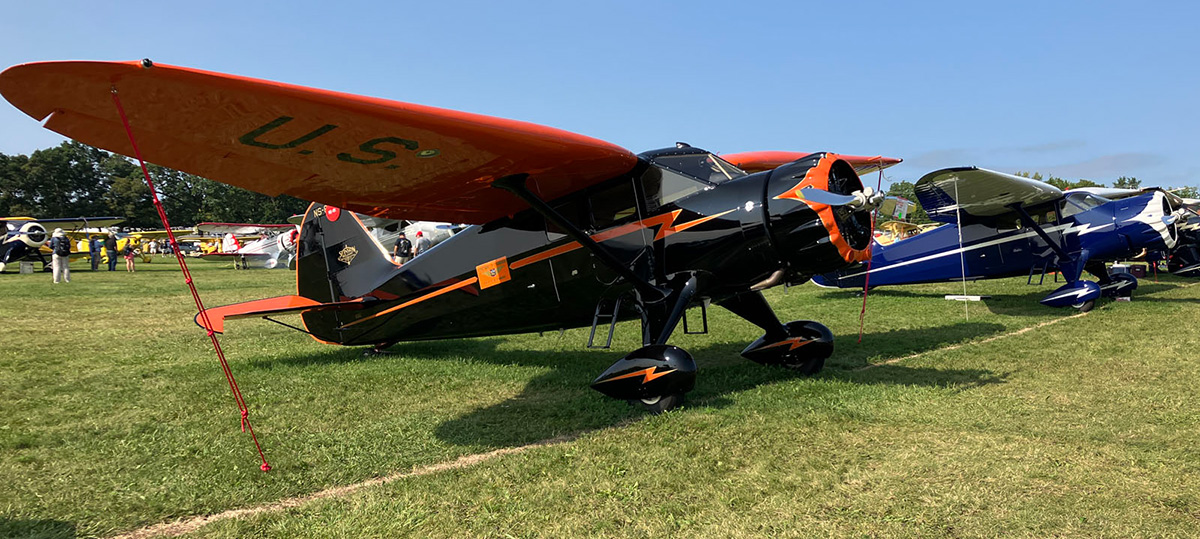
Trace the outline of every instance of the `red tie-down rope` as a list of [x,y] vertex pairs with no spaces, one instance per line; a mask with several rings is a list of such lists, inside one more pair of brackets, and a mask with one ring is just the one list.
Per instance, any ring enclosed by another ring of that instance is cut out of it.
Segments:
[[[195,303],[206,328],[212,327],[208,316],[182,253],[170,226],[164,209],[140,152],[117,91],[114,85],[111,95],[151,193],[153,203],[160,219],[167,232],[170,244]],[[240,412],[241,427],[243,432],[249,431],[262,462],[260,469],[265,472],[271,469],[248,417],[248,407],[226,359],[215,332],[208,328],[206,333],[210,338],[216,354]]]
[[[869,280],[873,255],[874,235],[876,220],[878,212],[878,206],[872,211],[871,218],[871,233],[867,251],[867,271],[864,277],[863,299],[860,314],[860,330],[858,339],[858,343],[862,342],[864,331],[865,314],[867,305],[867,299],[869,287]],[[877,186],[877,192],[881,191],[883,172],[883,168],[882,156],[879,156],[879,171]]]

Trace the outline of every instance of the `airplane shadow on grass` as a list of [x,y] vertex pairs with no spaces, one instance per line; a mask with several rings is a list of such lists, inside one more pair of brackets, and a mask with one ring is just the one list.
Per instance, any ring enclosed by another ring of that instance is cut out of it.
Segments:
[[[992,294],[981,302],[994,314],[1009,316],[1047,316],[1059,312],[1068,317],[1077,312],[1073,309],[1047,307],[1038,303],[1058,286],[1066,283],[1051,283],[1047,279],[1047,285],[1029,285],[1029,292],[1018,294]],[[1179,288],[1179,285],[1167,282],[1155,283],[1147,279],[1140,279],[1137,290],[1133,294],[1134,301],[1143,298],[1150,301],[1187,302],[1200,303],[1200,299],[1180,299],[1154,297],[1158,294]],[[917,292],[895,288],[882,288],[869,291],[869,296],[939,300],[944,300],[945,293]],[[861,298],[861,291],[850,289],[844,290],[831,290],[820,295],[822,299],[833,300],[855,298]],[[1098,306],[1114,302],[1111,298],[1102,298],[1097,302]],[[979,292],[968,290],[973,294]]]
[[49,539],[64,539],[77,537],[77,530],[75,524],[68,522],[56,520],[34,520],[12,519],[0,517],[0,537],[33,537]]
[[[493,448],[519,446],[561,436],[606,428],[646,415],[639,409],[601,395],[588,388],[591,381],[627,351],[594,352],[586,349],[557,351],[496,350],[496,338],[399,344],[391,350],[403,356],[426,359],[470,357],[477,361],[496,364],[546,368],[548,372],[530,380],[519,395],[494,405],[482,408],[440,424],[435,433],[440,439],[454,444]],[[814,378],[865,384],[893,384],[964,388],[1003,382],[1005,376],[983,369],[945,369],[891,365],[859,372],[870,358],[893,358],[936,349],[968,340],[998,334],[1005,329],[1003,325],[971,322],[933,328],[866,334],[863,345],[843,347],[827,362],[826,369]],[[729,395],[778,382],[805,378],[784,368],[762,366],[739,357],[745,343],[715,343],[709,346],[689,348],[700,367],[696,389],[688,395],[688,402],[698,406],[723,407],[733,402]],[[885,346],[868,346],[872,342],[889,344]]]

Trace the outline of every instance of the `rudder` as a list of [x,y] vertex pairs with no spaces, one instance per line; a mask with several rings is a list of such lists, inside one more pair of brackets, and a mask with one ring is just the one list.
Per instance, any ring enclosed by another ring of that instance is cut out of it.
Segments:
[[397,266],[376,239],[371,236],[359,218],[353,212],[324,204],[312,203],[305,213],[298,238],[296,270],[297,294],[324,303],[345,301],[362,297],[371,292],[381,283],[386,281]]

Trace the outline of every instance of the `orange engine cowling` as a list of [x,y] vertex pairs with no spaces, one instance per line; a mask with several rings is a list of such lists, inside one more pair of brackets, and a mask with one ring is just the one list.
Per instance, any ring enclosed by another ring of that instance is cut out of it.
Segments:
[[766,183],[767,229],[773,244],[788,267],[789,283],[805,282],[812,275],[829,271],[868,259],[868,248],[872,237],[870,209],[847,206],[832,206],[805,199],[802,189],[818,189],[841,195],[850,195],[863,189],[862,183],[852,165],[831,153],[817,153],[774,169]]

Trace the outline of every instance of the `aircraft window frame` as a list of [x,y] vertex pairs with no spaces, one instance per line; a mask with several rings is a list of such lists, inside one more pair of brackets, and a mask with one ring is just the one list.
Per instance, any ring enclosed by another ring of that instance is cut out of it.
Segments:
[[[589,190],[586,197],[589,203],[591,224],[594,230],[601,231],[639,219],[641,209],[639,205],[639,189],[634,184],[635,178],[628,178],[596,189]],[[607,208],[602,219],[597,202],[602,202],[611,195],[613,201],[624,199],[620,204],[613,205],[614,209],[619,207],[619,211],[614,211],[609,218]],[[625,208],[627,201],[629,207]]]
[[1067,217],[1093,209],[1111,201],[1107,199],[1088,193],[1082,195],[1076,196],[1069,196],[1065,199],[1068,204],[1063,207],[1062,216]]
[[[673,169],[657,165],[651,165],[638,179],[644,195],[647,211],[652,212],[660,208],[712,188],[712,185],[691,176],[683,174]],[[657,179],[657,192],[650,192],[647,187]],[[650,177],[657,174],[657,178]]]
[[[656,156],[650,160],[651,164],[661,168],[668,169],[711,186],[715,186],[726,181],[746,176],[749,174],[714,154],[706,152],[697,153],[666,155]],[[703,167],[695,166],[702,160],[706,163],[712,163]]]

